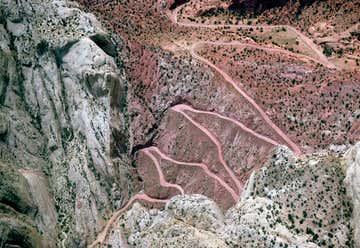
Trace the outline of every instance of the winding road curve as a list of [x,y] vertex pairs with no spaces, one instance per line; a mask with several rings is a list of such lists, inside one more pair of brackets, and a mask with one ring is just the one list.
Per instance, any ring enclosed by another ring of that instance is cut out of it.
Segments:
[[170,187],[175,188],[183,195],[185,194],[183,189],[180,185],[174,184],[167,182],[163,173],[159,162],[151,152],[151,148],[146,148],[142,150],[153,162],[157,170],[159,177],[159,182],[161,186],[166,187]]
[[239,87],[237,83],[227,74],[222,70],[208,60],[204,58],[197,54],[194,50],[194,48],[190,48],[190,54],[196,59],[205,63],[215,70],[228,82],[234,87],[236,91],[246,99],[257,111],[265,121],[287,144],[298,156],[302,153],[300,148],[277,126],[272,121],[261,107],[243,90]]
[[[219,114],[214,112],[199,110],[193,108],[184,104],[180,104],[173,107],[172,110],[179,112],[185,116],[191,123],[203,131],[215,144],[219,152],[219,157],[220,161],[224,166],[226,170],[237,186],[240,191],[241,183],[236,183],[237,181],[232,175],[230,168],[227,169],[227,164],[224,159],[222,153],[221,145],[219,141],[212,135],[210,131],[194,120],[183,111],[187,111],[199,114],[203,114],[215,116],[219,118],[233,123],[244,131],[253,136],[263,141],[272,145],[280,145],[275,141],[262,135],[247,127],[242,123],[236,120]],[[239,200],[240,192],[238,194],[222,179],[215,174],[211,172],[207,165],[203,163],[195,163],[180,161],[173,159],[161,152],[159,148],[152,146],[142,150],[145,154],[149,156],[156,166],[157,171],[159,175],[160,185],[167,187],[174,187],[178,189],[184,195],[184,191],[180,186],[175,184],[171,184],[166,181],[159,162],[151,153],[152,151],[157,153],[161,158],[169,161],[173,163],[178,165],[193,166],[201,168],[208,175],[214,179],[230,193],[235,201]]]
[[235,119],[224,116],[214,112],[199,110],[193,108],[187,105],[183,104],[182,104],[179,106],[183,109],[181,110],[186,110],[192,112],[202,114],[212,115],[217,117],[231,122],[238,126],[239,128],[253,136],[266,142],[273,145],[279,145],[279,143],[267,137],[262,135],[247,127],[242,123],[238,121]]
[[104,228],[98,236],[96,240],[89,246],[87,247],[92,248],[97,248],[99,244],[103,244],[107,236],[113,225],[121,214],[125,211],[131,206],[133,202],[138,201],[144,201],[152,203],[158,203],[165,204],[170,200],[166,200],[153,198],[145,194],[145,193],[140,192],[135,195],[126,203],[124,207],[114,213]]
[[187,27],[200,28],[204,28],[215,29],[227,27],[234,29],[241,28],[257,28],[255,27],[266,29],[280,28],[285,28],[288,30],[290,30],[297,35],[298,38],[311,50],[315,53],[321,63],[325,65],[330,68],[336,68],[334,64],[330,62],[319,47],[308,37],[293,27],[289,25],[250,25],[240,24],[236,25],[216,24],[212,24],[186,23],[178,21],[178,11],[184,6],[180,6],[173,10],[169,16],[170,20],[176,25]]
[[[121,214],[128,209],[128,208],[133,202],[137,200],[141,200],[146,201],[152,203],[166,203],[169,201],[167,200],[153,198],[149,196],[144,193],[139,192],[139,193],[132,197],[123,208],[114,213],[104,228],[100,234],[99,232],[97,239],[89,246],[87,247],[92,248],[96,248],[98,244],[102,244],[105,240],[109,231],[111,230],[112,226],[117,219],[120,215]],[[151,159],[155,166],[159,176],[159,182],[161,186],[168,188],[170,187],[175,188],[183,195],[184,191],[181,186],[167,182],[165,178],[159,163],[155,157],[150,151],[154,149],[152,148],[148,148],[141,150]]]
[[202,45],[212,45],[231,46],[246,47],[263,50],[269,52],[275,52],[285,54],[290,56],[294,56],[300,59],[307,61],[312,61],[316,63],[323,64],[322,62],[312,57],[305,55],[296,53],[283,49],[274,47],[262,46],[257,44],[247,43],[237,41],[227,42],[215,41],[217,42],[211,41],[199,41],[192,44],[191,49],[195,49],[201,46]]
[[[204,41],[193,44],[191,47],[185,47],[175,43],[185,49],[189,50],[191,56],[200,61],[206,64],[217,71],[222,77],[234,87],[236,91],[246,99],[257,111],[268,125],[277,133],[296,154],[299,155],[302,153],[300,147],[291,140],[268,116],[265,112],[245,91],[241,89],[238,85],[228,74],[208,60],[202,57],[195,52],[196,47],[200,44],[204,44],[211,43],[209,44],[230,45],[244,45],[244,43],[232,42],[227,43],[221,42],[209,42]],[[174,10],[170,16],[170,20],[177,25],[192,27],[215,28],[230,26],[228,25],[214,25],[202,24],[184,23],[178,22],[177,18],[178,12],[181,7],[180,6]],[[308,38],[300,33],[301,35],[299,36],[303,38],[305,37],[304,41],[307,45],[309,41],[310,47],[315,48],[316,53],[320,52],[312,41]],[[252,27],[254,26],[248,25],[230,25],[231,27]],[[261,27],[273,27],[271,28],[277,27],[279,28],[288,26],[272,26],[258,26]],[[299,33],[298,31],[290,26],[289,27],[297,33]],[[326,61],[324,62],[328,62],[325,56],[321,52],[321,55],[325,57]]]
[[216,146],[218,151],[218,157],[221,163],[235,184],[239,195],[242,191],[243,186],[242,184],[237,178],[234,173],[229,167],[226,162],[224,158],[221,145],[218,139],[208,130],[199,123],[193,120],[189,115],[184,112],[185,110],[189,110],[186,105],[176,105],[170,109],[181,114],[196,127],[202,131],[205,135],[207,135]]
[[[246,132],[264,141],[273,145],[278,145],[277,142],[252,130],[237,120],[212,112],[206,111],[196,110],[186,105],[180,104],[171,108],[181,114],[195,126],[208,136],[217,147],[219,160],[236,185],[238,194],[222,179],[210,171],[207,165],[203,163],[194,163],[178,161],[171,158],[163,153],[156,147],[150,147],[142,150],[153,162],[156,167],[159,177],[160,185],[166,187],[171,187],[175,188],[182,194],[184,194],[182,187],[176,184],[171,184],[166,181],[159,162],[151,152],[152,151],[156,152],[161,158],[178,165],[193,166],[203,169],[205,173],[217,181],[230,193],[235,201],[237,201],[242,190],[243,185],[236,177],[232,170],[228,166],[223,156],[221,145],[217,138],[208,130],[199,123],[192,119],[185,111],[213,115],[232,122]],[[201,61],[217,71],[227,81],[255,108],[262,117],[278,134],[291,148],[297,154],[301,154],[300,148],[279,128],[275,125],[261,108],[247,93],[243,91],[231,77],[222,70],[208,60],[202,57],[195,52],[196,47],[204,44],[250,46],[255,48],[264,49],[271,51],[282,52],[317,61],[317,59],[311,58],[305,55],[300,55],[281,49],[264,47],[252,44],[237,42],[218,42],[200,41],[187,48],[195,59]],[[170,14],[170,19],[174,24],[187,27],[202,28],[209,28],[214,29],[223,27],[238,28],[249,28],[253,27],[272,28],[280,28],[284,27],[295,33],[319,58],[319,62],[331,68],[336,68],[333,64],[329,62],[317,46],[313,43],[311,39],[307,37],[293,27],[286,25],[261,25],[257,26],[247,25],[222,25],[202,24],[186,23],[178,22],[177,16],[181,5]],[[166,204],[169,200],[153,198],[142,192],[139,192],[128,201],[125,206],[114,213],[104,228],[99,234],[97,238],[92,244],[87,247],[94,248],[103,243],[112,227],[120,215],[124,212],[136,201],[145,201],[151,203],[157,203]]]
[[180,161],[173,159],[161,152],[159,148],[153,146],[146,149],[156,152],[161,158],[170,162],[174,164],[186,166],[189,166],[201,168],[207,175],[215,180],[229,192],[232,196],[236,203],[239,199],[239,194],[236,194],[234,190],[222,179],[215,174],[216,173],[211,172],[206,164],[202,163],[196,163],[186,162]]

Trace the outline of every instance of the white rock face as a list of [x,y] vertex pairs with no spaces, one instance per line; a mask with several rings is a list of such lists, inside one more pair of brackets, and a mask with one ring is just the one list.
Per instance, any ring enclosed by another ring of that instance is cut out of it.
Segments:
[[353,204],[353,220],[352,220],[354,228],[354,238],[356,243],[356,247],[360,247],[360,143],[358,143],[344,155],[347,160],[347,164],[346,177],[344,181],[348,195],[351,199]]
[[43,233],[48,239],[51,244],[56,244],[56,239],[52,234],[56,233],[57,214],[54,206],[53,199],[48,190],[49,188],[48,182],[46,178],[31,172],[23,170],[21,172],[28,182],[30,191],[37,206],[40,212],[44,213],[44,216],[38,215],[36,221],[40,229]]
[[183,196],[176,196],[171,199],[163,211],[152,213],[136,203],[126,215],[127,219],[124,223],[119,225],[124,227],[124,233],[129,233],[128,242],[131,247],[210,247],[228,247],[222,239],[215,234],[223,225],[223,216],[216,203],[204,196],[200,195],[187,195]]
[[[126,143],[121,152],[110,154],[111,132],[111,122],[116,123],[117,132],[125,136],[126,129],[123,111],[117,103],[122,101],[122,108],[126,105],[126,92],[121,92],[126,82],[123,72],[117,66],[114,58],[117,54],[115,40],[103,28],[93,15],[82,12],[74,2],[61,0],[27,1],[0,0],[0,119],[0,134],[6,135],[6,140],[0,144],[0,160],[10,161],[18,168],[30,173],[40,173],[39,177],[44,179],[43,184],[33,184],[43,196],[51,194],[54,198],[49,209],[43,205],[39,205],[39,215],[36,219],[46,219],[50,209],[56,209],[58,215],[51,214],[52,222],[57,225],[47,229],[52,243],[46,246],[54,246],[62,244],[67,247],[83,247],[94,239],[95,234],[101,230],[112,209],[120,206],[129,189],[123,186],[132,184],[128,180]],[[46,185],[50,185],[50,189],[41,189]],[[115,99],[111,99],[111,88]],[[39,203],[39,198],[33,197]]]
[[222,230],[222,235],[228,242],[234,246],[237,244],[244,244],[247,248],[251,243],[255,243],[259,247],[278,247],[282,244],[286,244],[290,247],[318,247],[317,245],[307,240],[307,238],[301,235],[294,234],[285,224],[279,223],[278,219],[279,217],[277,213],[280,212],[280,205],[267,198],[259,197],[250,197],[241,201],[235,206],[227,211],[225,224]]
[[259,197],[246,199],[227,211],[225,218],[217,206],[212,200],[200,195],[186,195],[173,197],[164,209],[152,214],[148,210],[137,203],[127,213],[124,220],[118,222],[118,226],[115,230],[117,234],[112,234],[108,241],[113,247],[120,247],[115,245],[126,236],[128,239],[127,245],[131,247],[236,247],[241,244],[241,247],[252,247],[253,244],[257,247],[281,247],[284,243],[291,247],[319,247],[313,243],[308,241],[305,237],[293,234],[286,226],[280,224],[276,224],[276,217],[273,210],[274,204],[271,200]]
[[[255,171],[246,185],[241,199],[236,205],[224,212],[220,210],[216,203],[202,195],[185,195],[172,197],[163,210],[148,210],[137,203],[126,213],[119,220],[116,227],[118,238],[113,234],[108,242],[117,248],[115,240],[127,240],[127,244],[131,247],[292,247],[315,248],[327,245],[335,247],[352,247],[354,243],[353,234],[349,225],[351,219],[352,209],[343,184],[344,176],[342,168],[343,158],[327,152],[305,155],[297,159],[287,147],[279,147],[270,160],[267,166]],[[359,164],[358,145],[349,155],[350,165],[347,174],[357,171]],[[353,187],[352,192],[358,193],[359,181],[354,184],[352,176],[347,176],[346,182],[350,180]]]
[[201,229],[208,230],[213,232],[223,225],[224,218],[222,213],[218,206],[213,201],[202,195],[198,195],[184,196],[179,195],[174,197],[167,203],[165,208],[170,215],[177,219],[183,220],[184,222],[189,223],[196,228]]

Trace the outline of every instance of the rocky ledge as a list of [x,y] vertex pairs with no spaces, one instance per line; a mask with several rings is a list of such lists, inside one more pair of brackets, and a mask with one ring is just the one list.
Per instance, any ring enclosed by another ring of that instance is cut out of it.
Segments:
[[[177,59],[158,48],[131,43],[129,47],[117,36],[106,31],[92,14],[84,13],[75,2],[62,0],[23,1],[1,0],[0,5],[0,247],[85,247],[95,241],[115,247],[240,247],[296,247],[347,247],[360,246],[360,191],[360,145],[356,145],[343,155],[344,147],[335,147],[326,151],[297,157],[287,148],[262,136],[269,133],[268,128],[248,105],[219,81],[214,81],[215,73],[201,64],[184,56]],[[252,132],[225,112],[240,112],[248,116],[246,125],[256,126],[259,133]],[[236,175],[227,176],[227,161],[231,169],[237,169]],[[129,67],[126,74],[132,81],[127,83],[122,57]],[[151,204],[143,206],[133,200]],[[130,69],[130,63],[141,64]],[[134,194],[140,188],[147,191]],[[141,65],[151,65],[145,70]],[[222,147],[228,148],[222,155]],[[182,165],[174,169],[170,165]],[[197,180],[184,180],[192,177]],[[161,1],[165,7],[167,1]]]
[[224,213],[214,201],[202,195],[186,195],[173,197],[166,204],[163,210],[148,209],[135,202],[129,211],[121,215],[115,225],[114,230],[106,242],[114,247],[118,247],[120,243],[127,244],[131,247],[241,247],[266,247],[354,247],[355,243],[359,246],[359,189],[360,143],[344,154],[335,153],[329,151],[297,157],[286,147],[279,147],[273,154],[267,167],[254,171],[246,185],[240,201]]
[[[118,137],[126,135],[124,130],[126,125],[122,110],[126,106],[125,79],[120,66],[121,62],[114,59],[121,42],[107,33],[93,15],[80,11],[77,4],[69,1],[21,1],[5,0],[0,2],[0,168],[1,175],[0,188],[0,246],[33,247],[84,247],[101,229],[109,215],[122,204],[123,199],[127,197],[131,184],[127,167],[126,144],[122,143],[122,148],[110,150],[110,139],[115,132]],[[109,123],[117,123],[112,128]],[[110,92],[117,92],[113,96]]]

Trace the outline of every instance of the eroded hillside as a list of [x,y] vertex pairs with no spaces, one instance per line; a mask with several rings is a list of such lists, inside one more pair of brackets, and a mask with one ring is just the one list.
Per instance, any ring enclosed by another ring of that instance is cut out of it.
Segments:
[[[171,1],[125,1],[81,0],[76,2],[60,1],[8,1],[0,2],[0,76],[1,80],[0,103],[0,173],[10,180],[0,181],[0,224],[4,246],[48,247],[255,247],[353,247],[360,242],[358,222],[358,146],[351,148],[360,138],[360,99],[357,31],[359,20],[359,6],[355,1],[280,1],[275,5],[270,1]],[[320,17],[316,11],[327,13],[327,18]]]

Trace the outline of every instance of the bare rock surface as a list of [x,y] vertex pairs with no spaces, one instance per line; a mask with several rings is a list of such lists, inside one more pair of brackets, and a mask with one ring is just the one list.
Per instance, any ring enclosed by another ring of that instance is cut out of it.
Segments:
[[[100,231],[112,209],[119,207],[127,196],[129,188],[123,186],[131,183],[121,179],[127,175],[126,154],[114,153],[110,157],[110,120],[114,120],[118,132],[124,132],[125,120],[117,103],[127,101],[118,97],[127,95],[118,93],[113,98],[110,93],[111,88],[122,89],[126,83],[123,73],[113,57],[117,51],[115,46],[116,40],[107,33],[93,15],[82,12],[74,2],[62,1],[19,1],[5,0],[0,2],[0,119],[0,162],[9,164],[13,171],[10,175],[20,172],[18,183],[14,181],[14,188],[3,188],[4,194],[20,195],[15,212],[28,215],[29,220],[32,224],[32,232],[37,233],[38,239],[24,243],[19,239],[17,245],[29,247],[83,247],[94,238],[95,234]],[[13,235],[23,227],[10,224],[19,221],[18,213],[11,215],[7,214],[8,218],[5,222],[1,222],[1,228],[5,228],[8,235],[2,235],[2,244],[12,243]],[[28,198],[36,210],[32,214],[22,211]],[[6,198],[1,198],[0,204],[13,206]],[[25,240],[30,237],[30,232],[22,232]],[[26,192],[29,196],[19,192]]]
[[[327,151],[296,157],[287,147],[278,147],[272,156],[267,167],[253,171],[252,179],[247,182],[245,189],[246,193],[235,205],[223,213],[214,201],[202,195],[192,195],[176,196],[170,199],[163,210],[148,209],[137,203],[119,218],[116,227],[130,247],[190,247],[240,247],[273,247],[321,247],[325,245],[337,247],[353,247],[357,239],[358,215],[356,208],[358,201],[356,197],[357,182],[354,176],[356,172],[358,144],[343,157],[342,153],[337,154]],[[351,223],[352,217],[355,225],[355,236],[353,236]],[[343,171],[348,163],[346,178]],[[348,198],[346,192],[350,193],[352,199]],[[344,178],[347,186],[343,184]]]
[[346,186],[347,192],[352,201],[354,210],[352,223],[354,228],[354,238],[356,242],[357,247],[360,247],[360,173],[360,143],[358,143],[346,153],[347,163],[346,177],[344,181]]
[[[331,64],[327,59],[316,64],[314,58],[276,44],[268,45],[245,34],[250,32],[269,34],[271,28],[248,25],[226,27],[213,16],[211,25],[204,19],[201,24],[187,14],[196,12],[200,2],[183,0],[125,1],[82,0],[76,2],[61,0],[27,1],[0,0],[0,247],[135,247],[355,247],[360,245],[359,208],[359,144],[344,153],[358,137],[359,127],[357,73],[342,73],[340,68],[326,67]],[[246,3],[250,11],[260,12],[274,5],[271,1],[233,1]],[[306,44],[312,53],[324,55],[305,35],[291,28],[299,44]],[[288,90],[290,83],[294,91],[304,92],[306,97],[292,98]],[[322,90],[333,85],[341,89],[328,92],[336,101],[330,101]],[[112,32],[106,30],[93,14],[85,13],[81,8],[95,12]],[[317,106],[322,118],[305,108],[302,102],[309,107]],[[288,34],[285,26],[270,35]],[[225,2],[216,0],[212,3],[221,7]],[[223,49],[232,39],[234,47]],[[305,125],[308,121],[317,125]],[[319,80],[312,73],[319,74]]]

